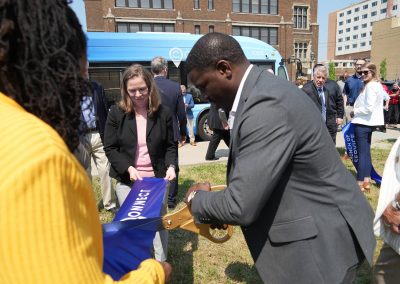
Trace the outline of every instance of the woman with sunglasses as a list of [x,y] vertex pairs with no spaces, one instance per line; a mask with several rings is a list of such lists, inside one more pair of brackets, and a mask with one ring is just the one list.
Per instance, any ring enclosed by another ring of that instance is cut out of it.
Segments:
[[[172,116],[169,109],[161,105],[160,95],[152,75],[140,65],[136,64],[129,67],[124,72],[121,84],[121,101],[110,109],[105,127],[104,148],[111,165],[110,176],[117,179],[116,192],[119,203],[122,205],[131,189],[132,183],[136,180],[140,180],[144,177],[153,177],[164,178],[170,181],[176,178],[176,170],[178,170],[178,152],[173,133]],[[154,240],[155,258],[159,261],[165,261],[167,257],[167,251],[168,235],[166,230],[157,233]],[[163,204],[163,211],[166,211],[166,204]]]
[[354,117],[352,122],[355,126],[355,137],[357,145],[359,157],[359,160],[357,172],[357,179],[361,191],[369,191],[370,187],[370,175],[372,166],[370,149],[371,147],[371,138],[373,130],[378,126],[384,125],[383,105],[384,91],[382,86],[378,79],[376,65],[372,63],[368,63],[362,67],[361,72],[364,83],[364,87],[354,104]]

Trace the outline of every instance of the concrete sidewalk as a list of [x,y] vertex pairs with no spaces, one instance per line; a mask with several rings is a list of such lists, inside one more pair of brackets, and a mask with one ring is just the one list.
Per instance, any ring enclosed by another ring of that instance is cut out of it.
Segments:
[[[207,141],[197,142],[197,146],[193,146],[188,143],[179,149],[179,163],[181,166],[192,165],[207,163],[226,162],[229,154],[229,149],[222,140],[221,141],[215,155],[220,160],[212,161],[206,161],[205,158],[206,153],[209,142]],[[379,132],[375,131],[372,135],[372,148],[379,148],[390,149],[393,144],[400,135],[400,124],[395,128],[388,128],[386,133]],[[337,132],[336,147],[344,147],[344,141],[343,137],[342,132]],[[92,174],[97,176],[97,170],[92,160]]]
[[[209,142],[198,142],[196,147],[189,144],[185,144],[183,147],[179,148],[179,161],[180,165],[190,165],[206,163],[211,163],[223,161],[228,161],[229,149],[222,140],[216,152],[216,157],[221,158],[216,161],[206,161],[205,156]],[[372,148],[379,148],[390,149],[393,144],[400,135],[400,124],[395,128],[387,128],[386,133],[375,131],[372,135]],[[344,147],[344,141],[342,132],[338,132],[336,140],[336,147]]]

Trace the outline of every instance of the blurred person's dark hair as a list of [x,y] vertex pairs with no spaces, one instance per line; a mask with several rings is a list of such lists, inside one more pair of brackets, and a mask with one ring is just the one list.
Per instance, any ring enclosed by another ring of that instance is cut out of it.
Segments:
[[86,39],[76,15],[68,5],[67,0],[0,0],[0,91],[13,99],[27,110],[47,123],[57,131],[72,151],[78,146],[81,127],[81,98],[87,94],[88,85],[82,74],[86,63]]

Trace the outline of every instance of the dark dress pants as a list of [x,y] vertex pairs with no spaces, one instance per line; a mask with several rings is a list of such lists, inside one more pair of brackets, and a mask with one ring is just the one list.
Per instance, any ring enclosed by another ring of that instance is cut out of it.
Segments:
[[357,173],[357,181],[364,181],[364,177],[370,177],[371,170],[372,166],[371,157],[371,138],[373,130],[375,127],[357,124],[355,124],[355,138],[357,146],[359,159]]
[[216,150],[218,147],[221,140],[221,139],[224,140],[225,144],[229,147],[230,139],[230,131],[228,130],[215,129],[214,128],[212,137],[209,143],[205,159],[210,160],[215,158],[215,154]]

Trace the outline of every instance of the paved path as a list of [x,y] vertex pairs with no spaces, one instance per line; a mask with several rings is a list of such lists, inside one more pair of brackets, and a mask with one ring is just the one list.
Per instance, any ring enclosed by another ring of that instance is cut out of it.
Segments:
[[[179,161],[182,166],[188,165],[192,165],[206,163],[212,163],[224,161],[227,161],[229,150],[223,141],[221,141],[218,148],[216,152],[216,156],[220,160],[212,161],[206,161],[205,156],[209,142],[197,142],[197,146],[192,146],[188,143],[184,146],[179,149]],[[386,133],[378,132],[373,132],[372,137],[372,147],[390,149],[392,145],[395,141],[400,135],[400,124],[395,128],[388,128]],[[342,133],[338,131],[337,137],[336,147],[344,147],[344,142]],[[92,161],[92,174],[97,176],[97,171]]]

